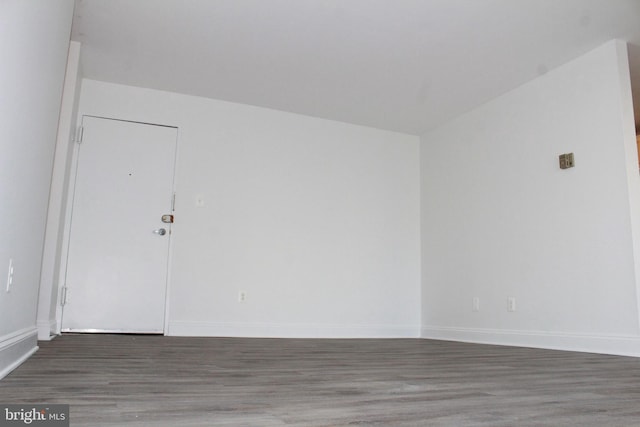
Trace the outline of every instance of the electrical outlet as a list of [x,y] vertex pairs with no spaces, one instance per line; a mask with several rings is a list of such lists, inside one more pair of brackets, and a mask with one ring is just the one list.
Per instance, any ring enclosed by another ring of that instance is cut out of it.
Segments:
[[507,310],[510,312],[515,312],[516,310],[516,298],[514,297],[508,297],[507,302]]
[[9,258],[9,263],[7,279],[6,290],[7,293],[10,292],[13,283],[14,269],[13,264],[13,260]]
[[472,304],[472,308],[474,312],[476,312],[480,311],[480,301],[479,297],[473,297]]
[[246,292],[244,291],[240,291],[238,294],[238,302],[240,302],[241,303],[246,301]]

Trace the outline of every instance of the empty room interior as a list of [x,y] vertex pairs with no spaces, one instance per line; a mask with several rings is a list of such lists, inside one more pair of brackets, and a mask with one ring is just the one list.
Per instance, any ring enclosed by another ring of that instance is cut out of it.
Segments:
[[[2,0],[0,10],[0,403],[24,414],[43,405],[67,405],[72,426],[317,426],[380,425],[401,426],[640,425],[640,57],[640,0],[75,0]],[[8,424],[13,413],[6,408],[0,420]]]

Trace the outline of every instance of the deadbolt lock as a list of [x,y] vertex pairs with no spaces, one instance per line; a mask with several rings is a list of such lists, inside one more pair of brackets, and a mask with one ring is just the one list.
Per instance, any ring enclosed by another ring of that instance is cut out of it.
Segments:
[[559,161],[560,169],[566,169],[571,168],[575,166],[574,155],[574,153],[568,153],[564,154],[559,155]]
[[163,223],[167,223],[170,224],[174,222],[174,215],[168,214],[164,215],[162,215],[161,220]]

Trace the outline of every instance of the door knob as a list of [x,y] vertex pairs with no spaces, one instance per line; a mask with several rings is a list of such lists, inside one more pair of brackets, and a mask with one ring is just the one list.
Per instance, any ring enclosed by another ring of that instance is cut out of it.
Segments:
[[154,232],[152,233],[162,236],[166,234],[166,230],[164,228],[160,228],[152,231]]

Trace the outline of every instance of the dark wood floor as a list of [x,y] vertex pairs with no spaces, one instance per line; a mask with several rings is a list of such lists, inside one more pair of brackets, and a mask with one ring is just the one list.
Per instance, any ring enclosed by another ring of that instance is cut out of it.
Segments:
[[334,340],[203,338],[121,335],[64,335],[51,342],[41,343],[41,349],[28,361],[0,382],[0,403],[66,403],[71,405],[71,426],[82,426],[457,426],[640,426],[640,359],[589,354],[423,340]]

